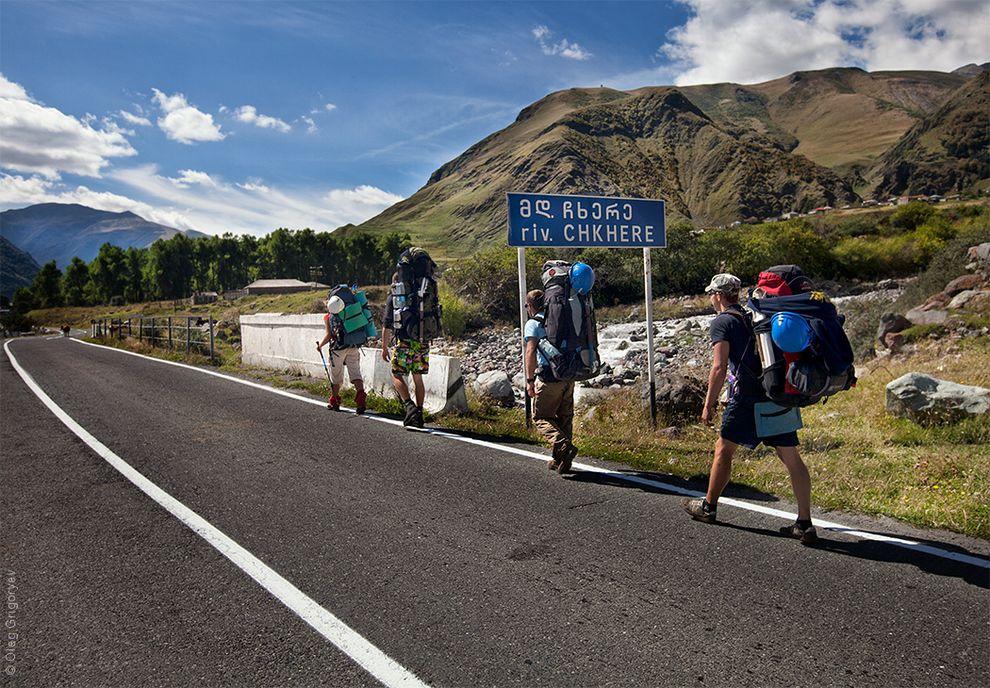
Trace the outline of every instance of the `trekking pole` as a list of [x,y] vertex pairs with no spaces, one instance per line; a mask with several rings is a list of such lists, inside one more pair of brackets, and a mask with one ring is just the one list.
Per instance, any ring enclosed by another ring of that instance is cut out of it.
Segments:
[[[333,393],[332,382],[329,369],[321,347],[318,350],[321,358],[330,387],[328,396],[332,396]],[[330,351],[331,361],[333,355],[332,350]]]

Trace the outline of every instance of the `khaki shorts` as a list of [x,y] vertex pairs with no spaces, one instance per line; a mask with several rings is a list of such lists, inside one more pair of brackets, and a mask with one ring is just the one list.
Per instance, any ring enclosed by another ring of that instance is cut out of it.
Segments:
[[330,367],[331,376],[331,380],[334,385],[342,385],[345,366],[346,367],[349,379],[352,384],[362,379],[360,368],[360,347],[350,347],[350,348],[335,350],[331,349],[331,355],[328,363]]

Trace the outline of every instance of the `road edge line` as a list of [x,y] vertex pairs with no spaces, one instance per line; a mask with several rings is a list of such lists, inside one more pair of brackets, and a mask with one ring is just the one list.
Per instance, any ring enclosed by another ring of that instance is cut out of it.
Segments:
[[[817,527],[863,539],[892,545],[946,559],[979,567],[990,570],[990,559],[955,552],[919,542],[914,540],[865,531],[836,522],[825,520],[814,520]],[[151,356],[118,348],[72,338],[74,342],[85,345],[117,352],[157,362],[177,366],[256,388],[310,404],[325,407],[323,402],[263,384],[208,370],[201,367]],[[639,484],[690,497],[704,497],[705,493],[671,484],[592,465],[576,462],[571,466],[585,472],[597,473],[628,482]],[[423,433],[485,447],[541,461],[545,463],[552,459],[547,455],[514,447],[468,437],[446,430],[427,428]],[[751,503],[735,498],[721,497],[719,504],[792,521],[798,517],[795,513]],[[401,421],[367,413],[364,418],[401,427]],[[342,409],[352,413],[353,409]]]
[[397,688],[428,688],[428,686],[340,619],[327,610],[239,544],[150,480],[97,439],[55,403],[16,359],[10,348],[8,339],[3,348],[14,369],[32,392],[55,416],[91,449],[140,490],[189,528],[260,585],[310,626],[384,685]]

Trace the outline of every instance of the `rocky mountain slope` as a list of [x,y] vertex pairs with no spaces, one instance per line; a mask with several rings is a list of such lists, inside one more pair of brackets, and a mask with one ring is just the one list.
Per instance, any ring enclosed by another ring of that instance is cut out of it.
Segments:
[[916,123],[896,145],[883,155],[873,173],[877,179],[877,193],[883,196],[902,194],[928,194],[962,190],[980,181],[990,178],[990,72],[984,71],[967,82],[950,96],[939,109]]
[[802,72],[757,85],[721,84],[685,87],[650,87],[627,92],[604,88],[571,89],[554,93],[525,108],[510,126],[484,139],[435,171],[422,189],[359,227],[371,231],[404,231],[441,256],[456,257],[501,240],[505,230],[505,192],[514,191],[603,194],[665,198],[670,219],[687,218],[701,227],[849,202],[872,191],[867,182],[878,159],[922,120],[939,117],[947,98],[965,84],[973,64],[956,73],[926,72],[869,72],[848,68]]
[[75,255],[88,262],[95,257],[101,245],[108,242],[121,247],[147,247],[158,239],[167,239],[181,232],[192,238],[206,236],[198,232],[181,230],[148,221],[129,211],[118,213],[99,210],[76,204],[44,203],[0,213],[0,235],[22,250],[28,252],[41,264],[53,259],[63,269]]
[[4,237],[0,236],[0,294],[9,297],[20,287],[30,286],[40,267],[30,254],[19,249]]

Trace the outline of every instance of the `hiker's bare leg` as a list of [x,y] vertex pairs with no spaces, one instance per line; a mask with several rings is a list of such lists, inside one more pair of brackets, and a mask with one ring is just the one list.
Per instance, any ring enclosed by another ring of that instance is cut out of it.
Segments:
[[[422,376],[421,374],[414,374],[413,377],[415,392],[416,404],[419,408],[423,408],[425,396],[425,387]],[[407,392],[407,399],[408,397],[408,390]]]
[[358,379],[360,380],[354,380],[353,382],[355,389],[357,393],[363,392],[364,390],[363,380]]
[[341,385],[339,384],[332,384],[331,387],[332,395],[338,397],[340,396],[341,389]]
[[405,402],[410,399],[410,395],[408,387],[404,378],[393,375],[392,379],[394,388],[402,401]]
[[715,504],[724,490],[730,478],[733,456],[739,445],[720,437],[716,443],[713,462],[710,472],[709,484],[706,498],[709,504]]
[[811,496],[811,484],[810,475],[806,466],[801,458],[797,447],[777,447],[776,451],[780,459],[784,464],[789,474],[795,498],[798,504],[798,518],[802,520],[810,520]]

